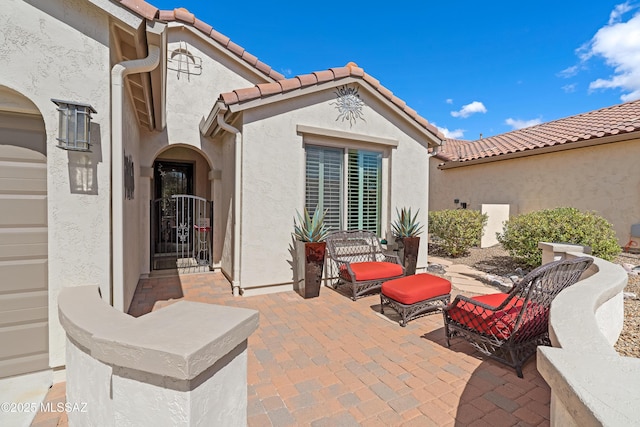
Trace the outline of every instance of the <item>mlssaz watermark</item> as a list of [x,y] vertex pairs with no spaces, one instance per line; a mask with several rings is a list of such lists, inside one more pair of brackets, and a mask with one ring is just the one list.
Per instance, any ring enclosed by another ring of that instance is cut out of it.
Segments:
[[87,403],[85,402],[80,403],[62,402],[29,402],[25,403],[21,402],[20,403],[10,402],[2,402],[0,405],[0,412],[9,413],[48,412],[67,413],[74,412],[87,413]]

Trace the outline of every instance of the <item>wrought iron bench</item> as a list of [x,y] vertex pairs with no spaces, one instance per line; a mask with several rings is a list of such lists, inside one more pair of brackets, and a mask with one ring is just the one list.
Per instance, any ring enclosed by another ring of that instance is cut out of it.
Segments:
[[450,338],[461,337],[469,341],[479,351],[515,369],[518,376],[522,378],[522,366],[536,351],[537,345],[550,345],[548,333],[548,319],[550,306],[553,300],[562,290],[578,281],[585,270],[592,264],[593,260],[587,257],[557,261],[540,266],[528,274],[508,293],[499,293],[470,298],[458,295],[452,303],[443,309],[446,344],[450,347]]
[[351,288],[353,300],[380,289],[382,282],[404,276],[405,272],[398,256],[384,253],[378,237],[372,232],[359,230],[355,231],[336,231],[328,235],[326,239],[328,257],[334,268],[337,279],[332,286],[336,289],[345,284]]

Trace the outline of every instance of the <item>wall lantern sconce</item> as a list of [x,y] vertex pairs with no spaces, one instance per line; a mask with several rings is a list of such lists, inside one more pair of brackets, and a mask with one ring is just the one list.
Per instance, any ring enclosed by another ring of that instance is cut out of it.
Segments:
[[59,128],[58,147],[66,150],[77,151],[90,151],[91,142],[90,135],[91,113],[97,114],[97,112],[91,105],[74,102],[51,99],[58,107],[59,115]]

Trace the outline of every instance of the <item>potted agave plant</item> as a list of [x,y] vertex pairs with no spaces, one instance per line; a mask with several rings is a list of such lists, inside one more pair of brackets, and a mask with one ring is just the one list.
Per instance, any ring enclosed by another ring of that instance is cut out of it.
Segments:
[[319,295],[323,272],[326,244],[325,239],[328,233],[324,222],[325,214],[318,209],[311,216],[305,207],[304,216],[297,212],[298,221],[294,221],[294,235],[297,242],[296,249],[298,256],[298,276],[301,280],[300,291],[304,298],[309,298],[318,297]]
[[400,212],[396,208],[397,216],[396,221],[392,223],[392,232],[398,245],[399,254],[405,268],[406,275],[414,275],[416,269],[419,246],[420,239],[419,235],[422,231],[423,226],[416,221],[419,210],[412,217],[411,210],[403,207]]

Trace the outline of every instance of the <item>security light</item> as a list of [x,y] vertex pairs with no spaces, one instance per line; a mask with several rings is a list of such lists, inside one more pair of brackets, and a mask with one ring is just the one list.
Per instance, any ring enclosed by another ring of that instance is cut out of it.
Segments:
[[91,105],[74,102],[51,99],[58,107],[59,115],[59,128],[58,147],[66,150],[79,151],[90,151],[91,142],[90,133],[91,113],[98,113]]

